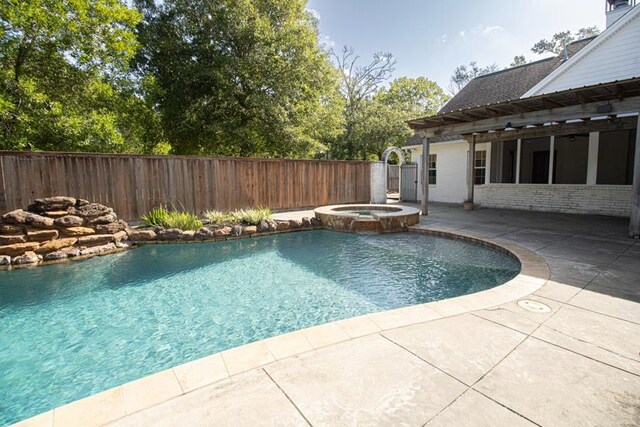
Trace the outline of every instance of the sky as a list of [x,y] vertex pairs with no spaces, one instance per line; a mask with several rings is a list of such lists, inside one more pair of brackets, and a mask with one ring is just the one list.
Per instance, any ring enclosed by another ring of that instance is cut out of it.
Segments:
[[441,0],[308,0],[307,8],[319,19],[320,32],[323,43],[339,50],[345,45],[351,46],[362,59],[362,64],[368,63],[376,52],[390,52],[398,60],[393,78],[404,76],[413,77],[423,76],[435,81],[445,90],[449,84],[449,79],[457,66],[475,61],[481,66],[495,63],[502,68],[508,67],[515,55],[524,54],[527,60],[541,59],[550,55],[539,56],[529,50],[539,39],[549,39],[554,33],[567,30],[575,31],[583,27],[597,26],[601,31],[605,29],[605,0]]

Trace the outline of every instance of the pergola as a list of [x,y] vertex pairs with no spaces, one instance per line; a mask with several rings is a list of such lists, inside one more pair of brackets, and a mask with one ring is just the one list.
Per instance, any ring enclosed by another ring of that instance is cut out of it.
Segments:
[[[561,91],[532,97],[516,99],[493,104],[452,111],[408,121],[409,126],[422,137],[423,151],[423,170],[428,170],[429,140],[435,137],[443,137],[453,135],[460,135],[469,142],[469,165],[473,165],[476,144],[480,143],[548,136],[556,136],[601,131],[631,129],[640,129],[640,78],[629,79]],[[635,238],[640,237],[640,132],[636,132],[632,201],[629,236]],[[423,179],[422,208],[423,214],[428,215],[428,207],[429,177],[425,172]],[[468,167],[467,173],[468,191],[468,200],[473,203],[474,193],[473,167]]]

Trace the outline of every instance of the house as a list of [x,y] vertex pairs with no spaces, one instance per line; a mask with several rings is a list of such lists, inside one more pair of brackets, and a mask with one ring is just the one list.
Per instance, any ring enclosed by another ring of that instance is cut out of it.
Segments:
[[607,0],[607,28],[597,37],[573,42],[558,56],[479,77],[473,80],[445,105],[437,115],[408,121],[417,134],[407,148],[419,163],[420,191],[424,211],[429,201],[460,202],[466,200],[488,207],[625,216],[636,216],[640,230],[640,153],[640,138],[637,133],[640,104],[640,8],[628,0]]

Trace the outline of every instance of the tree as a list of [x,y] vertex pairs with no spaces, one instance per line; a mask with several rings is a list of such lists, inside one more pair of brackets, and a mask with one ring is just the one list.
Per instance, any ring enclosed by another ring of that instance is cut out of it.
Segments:
[[404,116],[404,120],[424,116],[436,114],[439,109],[451,98],[434,82],[424,77],[413,78],[401,77],[392,81],[388,88],[382,88],[379,92],[376,97],[382,104],[399,112]]
[[450,84],[448,89],[452,94],[456,94],[458,92],[470,81],[477,77],[497,71],[499,68],[496,63],[483,67],[479,67],[475,61],[469,63],[469,65],[461,65],[456,68],[450,79]]
[[358,104],[364,100],[373,96],[379,89],[391,76],[395,69],[396,61],[391,53],[385,52],[379,52],[375,54],[373,60],[363,66],[357,64],[361,56],[355,54],[354,49],[345,45],[340,54],[332,52],[333,57],[340,72],[341,82],[340,89],[343,96],[347,102],[347,108],[353,109],[357,108]]
[[579,40],[596,36],[600,34],[600,31],[597,26],[593,26],[591,27],[587,27],[579,29],[576,33],[576,40]]
[[137,30],[143,46],[135,59],[139,75],[153,77],[154,84],[147,95],[158,108],[164,129],[174,153],[245,156],[309,157],[326,149],[324,143],[334,137],[340,124],[338,85],[338,77],[325,52],[319,47],[317,23],[305,8],[305,0],[204,0],[196,2],[188,0],[135,0],[145,16]]
[[407,119],[434,114],[449,98],[436,83],[423,77],[415,78],[402,77],[394,80],[386,87],[385,83],[390,79],[395,67],[395,61],[390,53],[376,53],[370,62],[361,66],[359,57],[350,47],[345,47],[338,53],[332,52],[341,76],[341,92],[343,99],[344,128],[342,132],[331,145],[331,157],[342,159],[380,159],[383,151],[388,147],[401,145],[413,134],[406,123]]
[[381,160],[381,156],[385,149],[391,146],[401,146],[410,138],[413,133],[405,122],[409,116],[406,113],[389,105],[384,104],[377,96],[373,99],[369,99],[364,102],[361,109],[359,110],[350,136],[357,151],[357,155],[347,158],[359,158],[365,160]]
[[0,5],[0,148],[11,149],[75,150],[84,151],[140,151],[153,145],[146,138],[146,128],[153,127],[153,116],[144,101],[135,95],[133,84],[128,78],[128,63],[137,48],[137,41],[132,30],[140,18],[139,13],[117,0],[5,0]]
[[549,53],[560,54],[563,50],[565,45],[577,40],[597,36],[600,32],[596,26],[591,27],[580,28],[575,34],[568,30],[566,31],[555,33],[550,40],[542,39],[535,44],[531,49],[532,52],[539,54]]
[[516,56],[515,56],[511,64],[510,63],[510,67],[513,67],[527,64],[527,61],[524,55],[518,55]]
[[344,46],[340,53],[332,52],[340,77],[340,91],[344,104],[343,112],[344,120],[344,128],[342,134],[335,139],[331,147],[331,156],[335,158],[344,159],[362,158],[366,160],[371,150],[367,146],[368,141],[362,138],[367,133],[364,129],[376,108],[373,104],[373,97],[384,83],[390,78],[395,68],[396,61],[390,53],[376,53],[371,61],[363,66],[359,64],[360,56],[355,54],[352,48]]

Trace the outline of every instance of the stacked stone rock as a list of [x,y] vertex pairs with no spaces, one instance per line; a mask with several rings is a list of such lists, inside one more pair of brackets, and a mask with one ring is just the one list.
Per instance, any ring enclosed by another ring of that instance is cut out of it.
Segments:
[[48,261],[61,260],[66,258],[83,257],[113,252],[127,246],[126,222],[119,220],[113,209],[98,203],[91,203],[82,199],[58,196],[38,199],[25,210],[19,209],[2,215],[0,223],[0,265],[29,265],[36,264],[44,260]]
[[263,221],[257,225],[205,226],[196,231],[185,231],[174,229],[130,228],[126,222],[119,220],[113,209],[104,205],[70,197],[58,196],[38,199],[25,210],[18,209],[3,215],[0,220],[0,267],[34,265],[43,262],[52,262],[70,259],[79,259],[119,251],[136,244],[166,242],[222,240],[254,236],[252,235],[322,227],[322,223],[315,218],[305,218],[301,220]]
[[301,220],[267,220],[260,222],[257,226],[236,224],[231,226],[205,226],[195,231],[185,231],[177,229],[158,229],[142,228],[134,229],[128,228],[127,231],[130,241],[137,243],[200,241],[221,240],[244,237],[248,237],[258,234],[264,234],[306,228],[317,228],[322,226],[321,222],[314,218],[304,218]]

